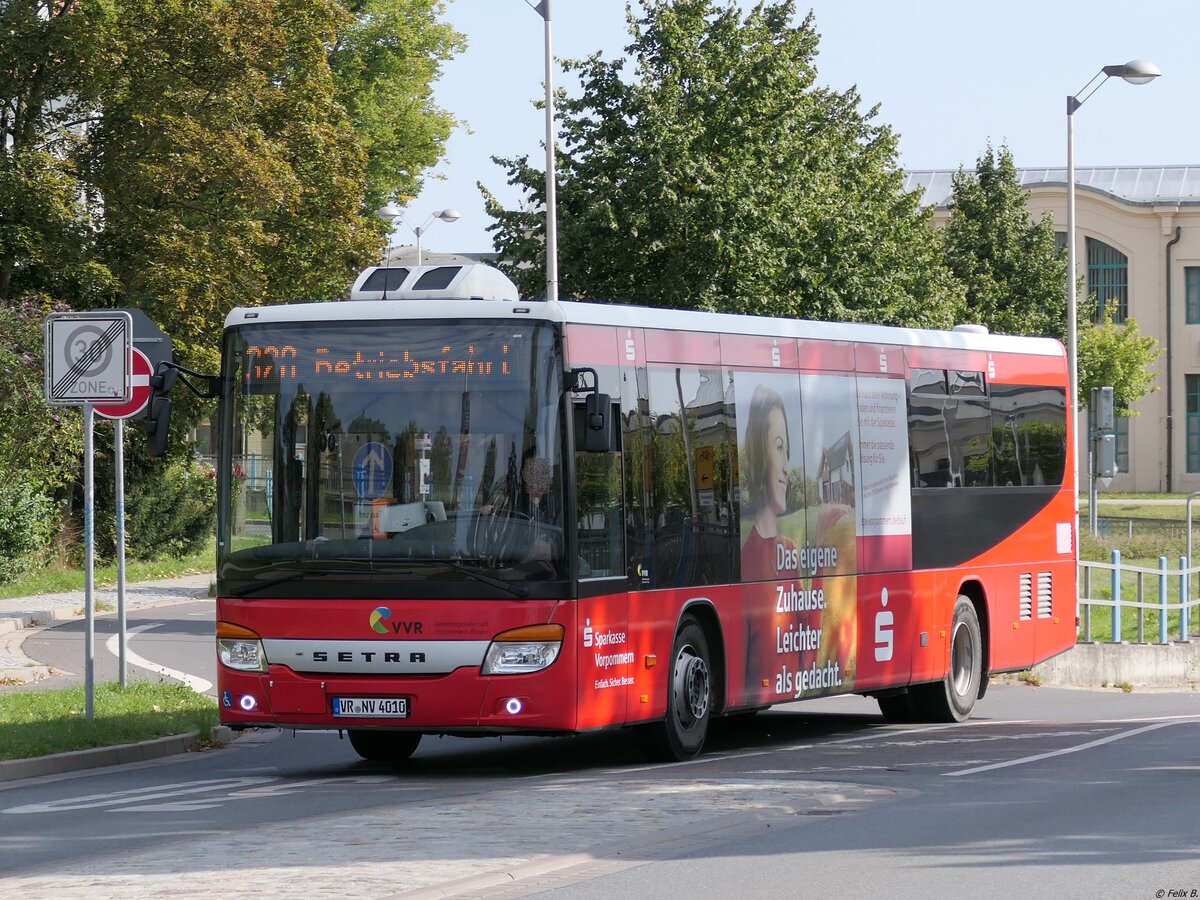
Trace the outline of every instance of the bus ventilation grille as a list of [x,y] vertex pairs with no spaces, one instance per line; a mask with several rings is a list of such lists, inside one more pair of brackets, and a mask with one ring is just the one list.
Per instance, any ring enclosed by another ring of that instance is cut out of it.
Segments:
[[[1036,574],[1037,582],[1036,594],[1037,612],[1038,618],[1048,618],[1052,616],[1052,576],[1050,572],[1041,572]],[[1029,620],[1033,618],[1034,591],[1034,573],[1021,573],[1020,578],[1020,620]]]
[[1052,580],[1050,572],[1042,572],[1038,574],[1038,618],[1050,618],[1052,615]]

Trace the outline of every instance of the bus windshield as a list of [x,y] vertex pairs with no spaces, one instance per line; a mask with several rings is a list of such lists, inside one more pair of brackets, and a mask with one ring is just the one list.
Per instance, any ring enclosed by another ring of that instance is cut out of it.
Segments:
[[218,539],[218,589],[224,596],[271,597],[539,596],[539,584],[567,578],[564,560],[560,349],[554,327],[534,322],[387,320],[371,322],[253,323],[227,331],[224,353]]

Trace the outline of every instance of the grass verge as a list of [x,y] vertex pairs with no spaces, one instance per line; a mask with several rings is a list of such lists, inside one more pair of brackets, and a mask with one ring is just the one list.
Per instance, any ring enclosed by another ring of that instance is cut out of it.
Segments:
[[0,694],[0,759],[21,759],[68,751],[129,743],[191,732],[199,732],[200,741],[210,741],[212,730],[219,722],[216,701],[197,693],[185,685],[168,682],[131,681],[123,691],[116,682],[95,685],[92,720],[86,720],[86,694],[83,686],[57,690],[16,691]]
[[[185,557],[168,557],[147,561],[126,561],[126,584],[167,579],[185,575],[211,573],[215,567],[215,538],[201,550]],[[82,590],[85,586],[85,575],[82,568],[55,566],[29,572],[10,582],[0,585],[0,599]],[[117,579],[116,564],[115,562],[95,568],[95,585],[100,588],[115,585]]]

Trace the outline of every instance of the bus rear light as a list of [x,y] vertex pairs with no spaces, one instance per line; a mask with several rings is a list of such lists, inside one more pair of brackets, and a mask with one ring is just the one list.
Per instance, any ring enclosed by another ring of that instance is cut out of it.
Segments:
[[561,649],[564,632],[562,625],[538,625],[509,630],[496,636],[488,648],[481,670],[484,675],[524,674],[539,671],[548,667],[555,661]]
[[232,669],[251,672],[267,672],[267,664],[263,645],[258,635],[250,629],[224,622],[218,622],[216,627],[218,654],[222,664]]

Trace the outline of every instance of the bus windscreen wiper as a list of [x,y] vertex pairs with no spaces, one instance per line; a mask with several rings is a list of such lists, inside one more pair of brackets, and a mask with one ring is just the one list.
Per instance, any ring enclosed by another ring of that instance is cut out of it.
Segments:
[[530,593],[527,589],[517,584],[510,583],[478,571],[474,570],[448,559],[431,559],[427,560],[405,560],[410,563],[437,565],[442,565],[452,570],[466,575],[481,582],[504,590],[518,597],[526,597]]

